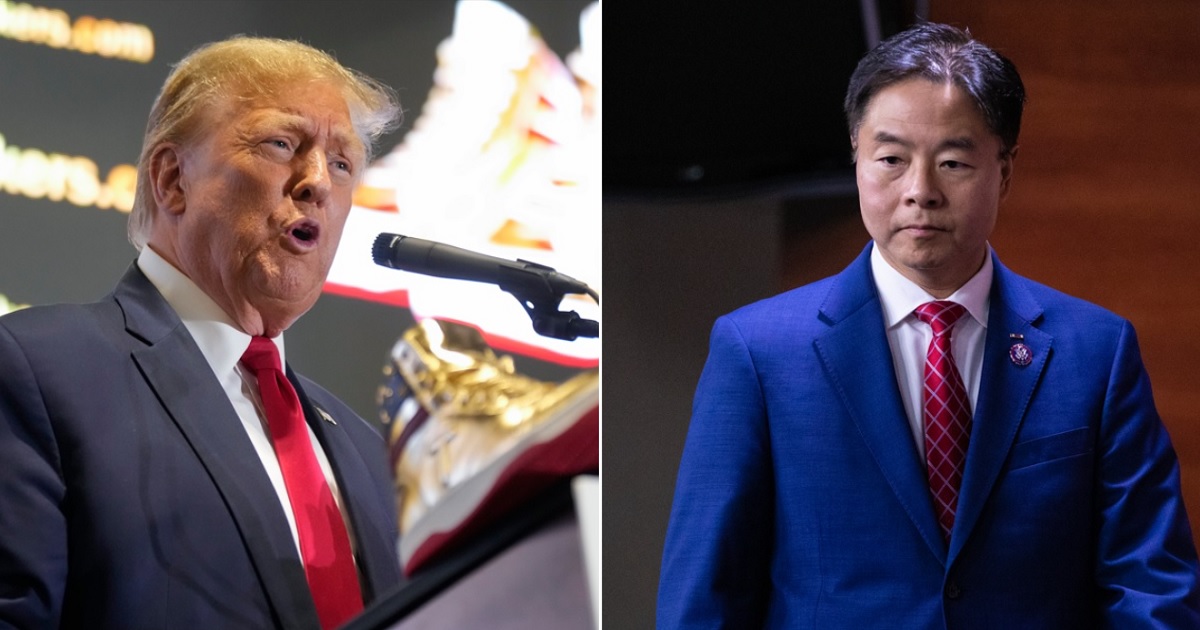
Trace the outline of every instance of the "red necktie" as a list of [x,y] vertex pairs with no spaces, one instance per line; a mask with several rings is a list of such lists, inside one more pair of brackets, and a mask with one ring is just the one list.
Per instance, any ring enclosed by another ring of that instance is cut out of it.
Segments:
[[275,343],[265,337],[255,336],[241,361],[257,376],[262,404],[275,450],[277,455],[295,520],[306,574],[322,627],[328,630],[343,624],[363,608],[360,586],[345,525],[328,484],[317,461],[297,394],[283,372]]
[[931,326],[933,333],[924,368],[924,438],[928,481],[944,537],[948,541],[953,527],[971,427],[971,412],[966,390],[951,351],[951,327],[966,311],[963,306],[949,301],[935,301],[920,305],[915,312],[918,318]]

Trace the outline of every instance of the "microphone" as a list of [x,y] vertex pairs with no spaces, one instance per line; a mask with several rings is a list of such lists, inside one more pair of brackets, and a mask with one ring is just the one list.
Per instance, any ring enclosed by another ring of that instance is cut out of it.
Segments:
[[372,250],[372,258],[377,265],[437,277],[495,284],[522,299],[532,300],[553,299],[555,303],[565,294],[581,293],[590,295],[598,301],[597,293],[584,283],[544,265],[518,259],[514,261],[478,253],[442,243],[391,233],[380,233],[375,239]]

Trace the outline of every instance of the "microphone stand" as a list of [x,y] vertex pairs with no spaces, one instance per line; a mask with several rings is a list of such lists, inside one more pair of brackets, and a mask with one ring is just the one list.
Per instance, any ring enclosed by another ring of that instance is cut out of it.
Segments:
[[566,293],[586,293],[599,303],[598,293],[580,282],[557,273],[553,268],[528,261],[518,259],[525,267],[520,270],[502,268],[499,288],[515,297],[530,316],[534,330],[538,335],[571,341],[579,337],[595,338],[599,336],[599,325],[598,321],[581,318],[575,311],[560,311],[559,306]]

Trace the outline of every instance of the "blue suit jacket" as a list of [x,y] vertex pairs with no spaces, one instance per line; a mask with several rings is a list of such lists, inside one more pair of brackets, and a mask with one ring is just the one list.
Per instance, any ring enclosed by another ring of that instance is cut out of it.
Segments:
[[[953,629],[1200,628],[1197,557],[1180,493],[1178,462],[1155,408],[1132,326],[1111,313],[1015,275],[996,261],[981,383],[954,531],[948,546],[943,541],[902,403],[869,262],[869,248],[839,275],[745,307],[718,320],[696,396],[665,548],[658,603],[658,628],[949,628]],[[1024,368],[1009,359],[1010,333],[1022,334],[1034,357]]]
[[[318,618],[284,512],[260,461],[225,394],[180,319],[135,265],[107,298],[95,304],[29,308],[0,319],[0,628],[319,628]],[[400,575],[395,546],[397,527],[384,444],[378,433],[328,392],[289,371],[309,421],[331,461],[357,542],[357,558],[367,600],[399,583]],[[337,425],[321,420],[320,410],[337,420]]]

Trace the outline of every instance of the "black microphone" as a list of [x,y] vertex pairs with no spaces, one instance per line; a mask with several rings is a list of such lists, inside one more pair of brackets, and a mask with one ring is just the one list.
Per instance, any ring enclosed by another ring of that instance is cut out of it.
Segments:
[[598,295],[584,283],[556,271],[550,267],[519,259],[514,261],[474,252],[442,243],[392,233],[380,233],[374,241],[372,255],[374,262],[385,267],[438,277],[496,284],[502,289],[524,299],[561,298],[564,294],[583,293],[598,299]]

